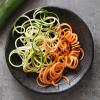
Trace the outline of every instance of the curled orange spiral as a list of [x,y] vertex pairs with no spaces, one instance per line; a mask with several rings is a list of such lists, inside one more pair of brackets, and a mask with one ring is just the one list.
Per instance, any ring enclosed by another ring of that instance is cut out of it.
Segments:
[[37,79],[37,83],[41,86],[48,86],[52,85],[57,86],[57,84],[60,80],[62,78],[68,79],[63,75],[64,70],[68,68],[73,70],[76,69],[79,63],[79,59],[82,60],[84,56],[84,52],[82,48],[80,47],[80,43],[78,39],[78,35],[77,34],[72,32],[72,27],[67,23],[62,23],[63,24],[60,24],[58,32],[57,30],[58,43],[57,41],[57,46],[55,49],[54,41],[50,40],[48,40],[48,44],[49,44],[51,48],[49,49],[45,44],[45,49],[49,55],[50,55],[52,60],[52,64],[49,66],[45,66],[40,70],[39,75]]

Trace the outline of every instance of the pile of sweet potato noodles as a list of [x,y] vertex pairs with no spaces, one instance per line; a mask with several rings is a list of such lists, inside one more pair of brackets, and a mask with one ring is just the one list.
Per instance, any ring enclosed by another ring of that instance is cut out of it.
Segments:
[[[17,37],[15,40],[15,49],[10,52],[9,56],[9,60],[10,64],[14,67],[18,67],[22,68],[24,72],[29,73],[38,73],[37,81],[38,85],[46,87],[45,86],[55,85],[54,86],[58,85],[58,83],[62,78],[67,79],[66,75],[65,77],[64,74],[64,70],[68,69],[68,68],[73,70],[76,69],[79,63],[79,60],[82,60],[84,55],[84,51],[83,50],[80,46],[80,41],[79,43],[78,37],[76,33],[73,33],[72,28],[68,23],[60,23],[59,18],[55,13],[47,11],[47,10],[41,8],[34,11],[33,15],[29,16],[25,14],[24,14],[17,19],[13,25],[12,34],[15,39],[16,35]],[[16,54],[19,56],[21,60],[21,64],[17,65],[19,64],[15,65],[12,59],[14,54]],[[21,45],[18,44],[22,43],[21,44]]]

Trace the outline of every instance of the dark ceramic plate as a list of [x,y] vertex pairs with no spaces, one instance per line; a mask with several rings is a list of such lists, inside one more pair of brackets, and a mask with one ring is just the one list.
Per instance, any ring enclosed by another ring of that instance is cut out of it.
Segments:
[[[87,26],[80,17],[79,17],[74,13],[71,11],[64,9],[56,7],[43,7],[46,9],[50,11],[54,12],[59,16],[60,20],[60,22],[65,22],[69,23],[72,27],[73,28],[73,32],[77,33],[78,34],[81,45],[85,53],[84,59],[81,61],[80,61],[78,69],[74,71],[70,70],[65,73],[66,77],[67,75],[70,81],[70,85],[66,82],[63,80],[60,81],[60,83],[59,87],[56,87],[52,86],[44,88],[37,85],[36,81],[36,77],[38,77],[34,74],[27,74],[23,72],[23,71],[12,67],[9,63],[8,58],[10,51],[14,49],[15,48],[14,45],[14,39],[12,38],[11,31],[9,34],[7,42],[6,41],[5,55],[8,67],[10,71],[14,77],[20,84],[29,89],[33,91],[39,92],[42,93],[56,93],[64,91],[69,89],[78,83],[83,77],[87,72],[89,68],[90,68],[93,61],[94,49],[93,45],[93,41],[92,36]],[[33,16],[32,15],[34,11],[35,10],[31,10],[25,13],[26,14],[29,16]],[[17,63],[17,60],[16,61]]]

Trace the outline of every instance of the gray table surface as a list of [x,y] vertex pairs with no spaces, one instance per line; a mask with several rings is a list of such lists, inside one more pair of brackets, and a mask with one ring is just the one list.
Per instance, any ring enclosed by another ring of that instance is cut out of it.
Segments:
[[[28,0],[25,4],[20,7],[19,8],[13,15],[12,13],[12,17],[9,18],[4,29],[0,30],[0,100],[42,100],[40,99],[45,100],[100,100],[100,29],[100,0]],[[47,6],[47,5],[63,7],[69,9],[73,11],[81,17],[87,24],[92,34],[94,41],[95,48],[94,52],[95,52],[94,60],[92,68],[79,84],[76,87],[71,90],[70,91],[59,94],[53,95],[45,95],[34,93],[22,87],[13,77],[10,73],[7,67],[5,59],[5,45],[7,37],[8,32],[10,29],[13,22],[17,16],[30,9],[31,9],[42,6]]]

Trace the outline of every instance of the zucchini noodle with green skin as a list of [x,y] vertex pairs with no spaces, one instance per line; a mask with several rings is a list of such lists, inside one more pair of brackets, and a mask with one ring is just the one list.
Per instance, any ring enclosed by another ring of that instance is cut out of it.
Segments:
[[[17,34],[19,34],[19,36],[15,41],[15,49],[10,52],[9,56],[9,60],[10,64],[14,67],[23,67],[23,71],[26,72],[34,72],[38,73],[41,68],[45,66],[50,66],[48,65],[52,64],[52,59],[50,55],[45,51],[49,50],[52,51],[52,47],[53,48],[57,49],[56,48],[58,44],[57,41],[58,40],[57,35],[58,28],[60,24],[58,16],[55,13],[51,12],[46,11],[48,10],[41,9],[37,9],[33,14],[33,18],[31,18],[26,15],[25,14],[19,17],[14,24],[13,30],[12,33],[14,37]],[[12,60],[11,59],[12,55],[16,53],[21,59],[22,60],[20,65],[13,64]],[[22,19],[24,19],[26,20],[19,25],[17,25],[17,22]],[[18,46],[18,42],[20,41],[23,44],[20,46]],[[53,44],[49,41],[53,41],[54,44]]]

